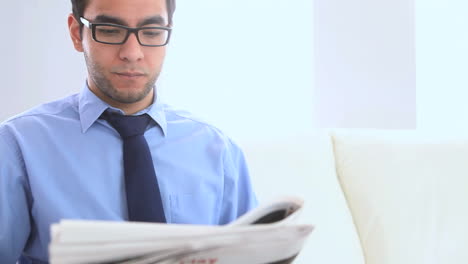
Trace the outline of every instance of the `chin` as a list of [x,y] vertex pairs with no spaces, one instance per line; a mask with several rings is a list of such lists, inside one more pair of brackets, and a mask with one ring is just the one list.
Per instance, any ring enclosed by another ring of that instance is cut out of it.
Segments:
[[140,101],[146,98],[150,93],[152,88],[148,89],[144,87],[134,88],[136,87],[127,87],[123,88],[117,88],[114,93],[113,99],[122,103],[130,104],[131,103],[135,103]]

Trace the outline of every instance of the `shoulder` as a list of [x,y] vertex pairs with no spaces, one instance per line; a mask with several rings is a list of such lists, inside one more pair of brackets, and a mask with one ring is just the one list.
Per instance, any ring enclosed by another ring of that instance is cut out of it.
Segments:
[[74,94],[61,99],[42,104],[28,110],[24,112],[11,117],[0,124],[0,133],[5,133],[6,130],[10,130],[15,127],[36,123],[41,120],[43,121],[49,118],[59,118],[63,116],[70,116],[78,113],[78,106],[77,102],[78,98],[78,94]]
[[63,128],[69,120],[78,120],[79,118],[76,100],[77,102],[77,95],[72,95],[62,99],[43,104],[9,118],[0,124],[0,136],[11,145],[12,144],[16,145],[20,143],[19,141],[25,141],[39,140],[44,135],[49,133],[54,133],[50,128]]
[[223,147],[224,151],[233,152],[241,151],[240,150],[239,146],[235,143],[231,137],[218,127],[188,111],[167,105],[164,105],[164,108],[166,119],[168,126],[168,133],[173,135],[182,133],[204,138],[209,140],[213,143],[217,143]]
[[191,130],[196,130],[200,132],[204,132],[216,136],[227,138],[227,135],[221,130],[210,123],[199,117],[186,110],[173,107],[168,105],[164,105],[164,110],[169,129],[172,128]]

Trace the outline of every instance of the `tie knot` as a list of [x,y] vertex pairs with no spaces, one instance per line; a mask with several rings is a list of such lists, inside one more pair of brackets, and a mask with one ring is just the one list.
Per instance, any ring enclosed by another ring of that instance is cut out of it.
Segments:
[[105,111],[101,116],[101,118],[108,121],[118,132],[122,138],[126,138],[141,135],[143,135],[146,129],[146,128],[150,121],[150,117],[146,114],[141,115],[137,116],[128,116],[112,113]]

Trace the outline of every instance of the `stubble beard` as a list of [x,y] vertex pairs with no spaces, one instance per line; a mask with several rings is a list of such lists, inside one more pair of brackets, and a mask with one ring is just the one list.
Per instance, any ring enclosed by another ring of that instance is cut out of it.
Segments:
[[101,93],[107,97],[119,103],[128,104],[139,102],[147,96],[155,86],[155,83],[159,75],[159,72],[155,73],[144,86],[143,90],[137,89],[125,89],[122,91],[118,90],[104,74],[104,69],[98,64],[89,59],[85,52],[85,59],[88,69],[89,75],[92,80]]

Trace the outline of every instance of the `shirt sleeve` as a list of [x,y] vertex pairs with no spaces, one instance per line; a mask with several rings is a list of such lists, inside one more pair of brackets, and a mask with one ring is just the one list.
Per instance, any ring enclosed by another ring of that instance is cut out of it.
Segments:
[[5,125],[0,125],[0,263],[16,263],[23,251],[30,232],[30,225],[29,194],[23,160],[16,140]]
[[228,139],[223,159],[224,161],[224,186],[223,199],[219,224],[226,224],[236,219],[257,206],[257,201],[256,196],[253,190],[248,169],[243,152],[235,143]]

